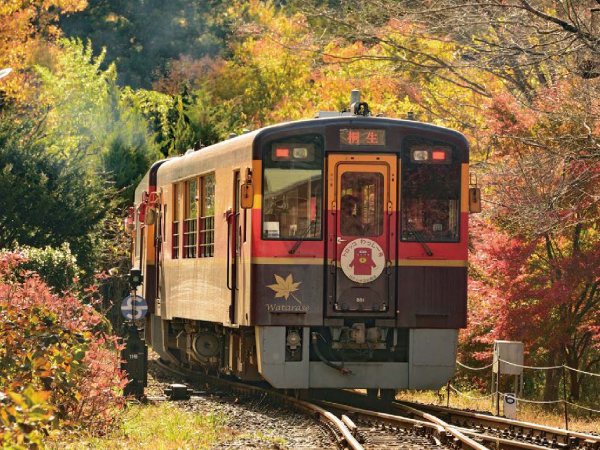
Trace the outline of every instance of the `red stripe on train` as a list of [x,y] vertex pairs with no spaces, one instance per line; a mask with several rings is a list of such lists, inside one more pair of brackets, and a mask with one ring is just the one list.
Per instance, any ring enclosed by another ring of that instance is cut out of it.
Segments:
[[[297,241],[263,240],[261,232],[262,214],[260,209],[252,209],[252,221],[254,225],[252,231],[252,257],[276,257],[303,258],[310,257],[325,258],[325,241],[304,241],[294,254],[289,254],[290,249],[296,245]],[[460,243],[426,243],[433,253],[430,258],[421,244],[417,242],[398,242],[398,259],[467,260],[468,213],[461,213]],[[395,259],[394,250],[392,250],[391,258]],[[327,214],[330,219],[332,214]]]

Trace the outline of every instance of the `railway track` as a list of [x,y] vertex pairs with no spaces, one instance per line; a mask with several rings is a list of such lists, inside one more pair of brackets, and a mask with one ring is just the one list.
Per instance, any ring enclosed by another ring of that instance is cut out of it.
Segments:
[[600,449],[600,436],[526,422],[518,421],[484,414],[432,405],[426,405],[407,402],[395,402],[391,405],[397,409],[406,411],[415,408],[422,411],[427,411],[440,417],[449,423],[462,428],[476,430],[480,433],[536,445],[546,448],[585,449],[595,450]]
[[318,403],[312,400],[303,400],[266,387],[243,383],[231,380],[198,373],[180,367],[176,368],[162,362],[154,361],[157,366],[190,382],[199,383],[209,383],[217,387],[240,393],[260,395],[285,404],[314,418],[324,425],[332,434],[339,447],[356,450],[369,449],[453,449],[462,448],[480,450],[484,448],[466,438],[460,446],[460,441],[441,426],[432,422],[399,417],[375,411],[366,411],[359,415],[359,410],[350,406],[339,404]]
[[[399,409],[403,410],[403,415],[383,413],[351,406],[329,402],[322,402],[330,409],[336,409],[358,423],[381,428],[388,428],[397,432],[409,430],[418,430],[429,436],[434,442],[437,448],[447,447],[452,448],[494,449],[517,450],[539,450],[551,448],[570,449],[584,449],[588,450],[600,448],[600,437],[579,433],[569,439],[560,439],[554,436],[536,437],[536,433],[541,435],[543,429],[559,434],[558,429],[531,424],[527,424],[532,431],[524,432],[520,425],[512,425],[503,430],[493,426],[483,427],[478,424],[466,424],[458,425],[446,422],[439,417],[447,413],[444,408],[436,408],[437,415],[433,415],[411,406],[396,404],[392,404],[392,409]],[[501,420],[507,425],[507,419]],[[362,429],[358,428],[359,437]],[[430,445],[424,448],[434,448]]]
[[218,387],[236,392],[263,396],[287,405],[316,419],[332,433],[340,448],[364,449],[466,449],[544,450],[550,448],[600,450],[600,437],[582,433],[574,432],[475,413],[436,406],[401,402],[384,403],[376,402],[364,395],[346,391],[324,391],[305,400],[265,387],[197,373],[183,368],[175,368],[161,362],[155,362],[159,367],[192,382],[207,382]]
[[320,404],[339,415],[352,433],[363,446],[369,449],[428,449],[432,448],[441,449],[468,449],[483,450],[487,448],[475,440],[468,437],[459,431],[441,421],[429,420],[421,420],[370,410],[363,409],[338,403],[324,402]]
[[244,383],[223,378],[191,371],[180,367],[175,368],[168,364],[158,361],[153,362],[162,369],[174,374],[181,376],[185,380],[198,383],[209,383],[217,387],[244,394],[252,394],[270,398],[275,401],[289,405],[298,410],[318,420],[330,431],[341,448],[350,448],[354,450],[359,450],[363,448],[342,420],[334,414],[324,408],[310,402],[296,398],[263,386]]
[[385,411],[393,415],[399,414],[422,420],[441,420],[448,426],[481,443],[489,448],[514,449],[531,449],[554,448],[596,450],[600,449],[600,436],[557,428],[531,423],[517,421],[490,415],[443,407],[406,402],[397,402],[387,403],[376,401],[363,394],[350,391],[331,391],[319,392],[319,398],[331,402],[355,406],[364,410],[376,410]]

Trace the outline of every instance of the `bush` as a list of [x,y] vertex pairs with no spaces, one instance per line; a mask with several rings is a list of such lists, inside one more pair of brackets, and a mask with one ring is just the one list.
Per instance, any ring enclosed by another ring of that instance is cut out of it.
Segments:
[[42,249],[33,247],[25,246],[20,247],[19,251],[26,260],[19,265],[23,269],[37,273],[43,281],[58,293],[76,288],[83,271],[77,266],[76,258],[72,253],[68,243],[63,243],[59,248],[55,248],[48,246]]
[[107,331],[106,320],[90,305],[86,305],[69,293],[54,294],[37,274],[25,275],[23,267],[28,263],[22,255],[11,253],[0,254],[0,326],[3,344],[0,348],[0,446],[14,448],[26,448],[43,445],[44,437],[58,427],[84,427],[91,432],[104,433],[115,418],[115,410],[123,406],[121,393],[125,380],[119,368],[119,343]]

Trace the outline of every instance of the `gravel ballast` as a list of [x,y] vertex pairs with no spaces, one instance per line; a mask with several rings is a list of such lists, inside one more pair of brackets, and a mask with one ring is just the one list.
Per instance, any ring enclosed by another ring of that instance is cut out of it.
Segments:
[[[332,436],[324,427],[308,417],[285,407],[275,405],[269,400],[255,396],[237,394],[200,385],[188,385],[198,391],[199,395],[193,395],[190,400],[172,402],[184,410],[200,414],[214,414],[225,418],[225,431],[219,443],[212,447],[216,449],[242,449],[249,448],[272,449],[330,449],[336,447]],[[164,370],[154,363],[157,355],[150,355],[148,385],[145,392],[150,399],[164,396],[164,388],[170,383],[182,383],[182,380],[175,375]]]

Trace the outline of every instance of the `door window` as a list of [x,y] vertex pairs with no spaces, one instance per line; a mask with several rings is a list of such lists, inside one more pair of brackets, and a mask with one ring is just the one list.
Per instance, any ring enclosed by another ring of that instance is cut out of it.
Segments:
[[341,234],[349,236],[380,236],[383,232],[383,204],[384,200],[383,177],[382,173],[364,172],[346,172],[342,174],[341,181],[340,224]]

